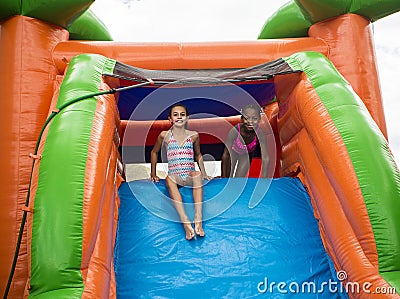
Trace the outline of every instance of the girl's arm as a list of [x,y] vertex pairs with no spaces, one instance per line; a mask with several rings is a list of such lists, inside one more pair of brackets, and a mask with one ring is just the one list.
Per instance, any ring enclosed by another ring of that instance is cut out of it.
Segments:
[[233,127],[228,134],[227,140],[226,140],[225,144],[224,151],[221,158],[221,177],[223,178],[227,178],[231,176],[231,159],[229,150],[232,148],[232,145],[234,141],[237,136],[238,132],[236,128],[237,127]]
[[150,176],[152,181],[155,182],[159,182],[160,179],[159,178],[156,174],[156,167],[158,159],[158,154],[160,150],[164,140],[166,133],[166,131],[162,131],[159,135],[155,144],[151,152],[151,174]]
[[197,163],[201,172],[203,178],[208,180],[212,179],[212,177],[207,175],[205,168],[203,158],[200,149],[200,141],[199,134],[196,132],[193,136],[193,140],[194,156],[195,160]]
[[258,140],[259,140],[261,152],[262,168],[262,178],[264,178],[268,177],[268,172],[269,168],[270,160],[268,149],[267,138],[266,134],[264,130],[260,129],[258,134],[257,135]]

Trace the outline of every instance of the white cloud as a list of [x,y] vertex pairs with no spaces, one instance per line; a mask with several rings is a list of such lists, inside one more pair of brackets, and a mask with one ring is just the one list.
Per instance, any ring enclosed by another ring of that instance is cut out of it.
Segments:
[[97,0],[91,7],[98,17],[104,22],[111,32],[115,41],[134,41],[138,42],[151,41],[186,41],[210,41],[255,40],[268,16],[274,12],[286,2],[281,0],[269,1],[222,0],[216,1],[208,0],[198,1],[172,0],[168,1],[152,0],[131,1],[111,0]]
[[[167,42],[218,41],[255,40],[267,19],[276,11],[288,1],[286,0],[276,0],[272,1],[258,0],[247,1],[243,0],[205,0],[201,1],[175,0],[164,1],[160,0],[96,0],[91,8],[108,28],[116,41],[125,41],[138,42],[159,41]],[[400,81],[400,39],[396,38],[400,27],[400,12],[374,23],[374,37],[385,112],[390,146],[398,165],[400,165],[400,104],[398,85]]]
[[400,39],[397,38],[400,27],[400,12],[377,21],[373,25],[374,37],[378,67],[385,115],[386,120],[390,147],[395,157],[396,162],[400,167],[400,123],[399,119],[400,111],[399,86],[400,78]]

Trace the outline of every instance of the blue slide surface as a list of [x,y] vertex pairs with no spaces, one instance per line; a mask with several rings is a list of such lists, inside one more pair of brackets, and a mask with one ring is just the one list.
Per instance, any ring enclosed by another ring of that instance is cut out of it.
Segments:
[[[134,181],[122,184],[119,190],[120,204],[117,236],[115,250],[115,267],[117,287],[117,298],[310,298],[348,298],[336,276],[332,263],[323,246],[308,194],[298,179],[289,178],[267,179],[246,179],[213,179],[204,186],[204,205],[203,209],[205,237],[187,241],[182,225],[178,221],[176,213],[170,201],[164,179],[155,184],[150,181]],[[181,192],[189,218],[193,218],[192,191],[190,187],[182,187]]]

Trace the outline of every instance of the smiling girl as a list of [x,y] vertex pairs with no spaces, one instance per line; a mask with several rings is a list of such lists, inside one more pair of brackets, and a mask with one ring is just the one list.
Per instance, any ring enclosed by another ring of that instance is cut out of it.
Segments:
[[258,144],[259,144],[261,151],[262,164],[261,173],[261,177],[265,178],[268,176],[269,160],[266,135],[265,131],[260,127],[261,117],[261,109],[258,105],[252,104],[244,106],[241,110],[241,123],[231,129],[226,140],[223,154],[221,160],[221,177],[225,178],[232,177],[246,177],[248,171],[253,158],[253,154]]
[[[166,179],[166,184],[174,206],[179,215],[181,221],[185,230],[187,240],[193,239],[197,235],[203,237],[205,234],[202,225],[202,204],[203,200],[202,179],[210,180],[212,178],[206,174],[202,155],[200,151],[200,142],[198,132],[187,130],[187,123],[189,118],[187,108],[181,104],[176,104],[170,109],[168,118],[172,126],[170,130],[161,132],[151,152],[151,180],[158,183],[160,179],[156,174],[156,166],[160,149],[164,145],[167,151],[168,169],[168,175]],[[195,205],[194,230],[184,208],[179,188],[186,185],[193,186],[193,197]],[[198,163],[199,171],[195,171],[195,161]]]

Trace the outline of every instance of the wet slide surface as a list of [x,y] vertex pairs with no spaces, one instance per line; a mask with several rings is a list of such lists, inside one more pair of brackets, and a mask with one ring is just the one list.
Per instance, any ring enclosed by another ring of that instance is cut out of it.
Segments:
[[[155,184],[148,180],[123,183],[119,190],[121,202],[115,251],[115,267],[118,298],[291,298],[347,298],[330,260],[325,251],[320,238],[317,221],[314,217],[309,196],[299,180],[290,178],[270,179],[213,179],[204,186],[204,223],[205,237],[187,241],[182,225],[177,220],[177,216],[169,199],[164,179]],[[193,218],[192,190],[189,186],[181,189],[189,218]]]

